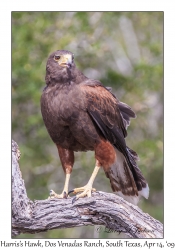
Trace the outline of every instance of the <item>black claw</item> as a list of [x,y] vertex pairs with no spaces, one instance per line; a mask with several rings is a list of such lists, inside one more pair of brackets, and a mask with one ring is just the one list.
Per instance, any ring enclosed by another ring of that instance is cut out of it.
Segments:
[[50,190],[49,192],[50,198],[53,194],[53,190]]
[[72,204],[74,204],[77,199],[76,195],[72,200]]
[[68,196],[66,192],[64,190],[63,198],[67,199],[67,195]]
[[74,189],[70,191],[69,190],[68,194],[69,196],[69,194],[74,192]]

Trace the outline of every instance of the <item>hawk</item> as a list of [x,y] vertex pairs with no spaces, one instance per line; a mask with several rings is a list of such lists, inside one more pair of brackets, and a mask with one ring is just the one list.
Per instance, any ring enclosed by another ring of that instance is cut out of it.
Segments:
[[[132,109],[126,104],[118,100],[116,96],[112,93],[110,88],[103,86],[100,81],[87,78],[81,71],[77,69],[74,60],[74,55],[70,51],[64,50],[57,50],[50,55],[47,61],[46,70],[46,86],[43,91],[41,98],[41,110],[44,122],[48,132],[51,138],[56,145],[63,169],[65,173],[65,182],[63,190],[59,196],[51,189],[50,197],[65,198],[72,192],[76,194],[74,201],[80,197],[91,196],[91,192],[94,191],[93,184],[95,178],[100,168],[102,168],[110,182],[112,190],[130,202],[136,205],[141,195],[148,199],[149,191],[148,184],[137,165],[138,155],[126,145],[125,138],[127,135],[127,128],[130,123],[130,118],[135,118],[136,116]],[[94,170],[88,182],[85,186],[77,188],[68,192],[69,182],[74,162],[74,152],[79,151],[87,151],[89,150],[94,151],[96,162]]]

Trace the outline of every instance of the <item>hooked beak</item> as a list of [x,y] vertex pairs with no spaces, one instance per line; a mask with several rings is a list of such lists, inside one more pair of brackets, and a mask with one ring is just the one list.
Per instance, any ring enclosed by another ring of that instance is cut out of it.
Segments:
[[60,66],[68,68],[71,68],[72,66],[72,55],[68,54],[63,56],[62,56],[60,61],[58,62]]

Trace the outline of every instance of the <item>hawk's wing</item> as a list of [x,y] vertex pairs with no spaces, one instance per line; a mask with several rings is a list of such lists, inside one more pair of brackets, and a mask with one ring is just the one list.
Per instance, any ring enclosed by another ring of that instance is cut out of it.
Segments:
[[100,84],[100,82],[92,82],[88,81],[80,85],[81,90],[83,91],[86,99],[85,102],[87,106],[87,110],[89,114],[95,123],[101,131],[105,139],[109,140],[120,152],[124,153],[123,151],[126,147],[124,138],[128,135],[126,129],[130,122],[130,117],[135,117],[135,114],[129,106],[124,103],[120,102],[109,90]]
[[[127,128],[130,124],[130,118],[136,118],[136,114],[134,112],[131,108],[131,107],[127,105],[128,104],[122,102],[118,102],[118,106],[123,119],[124,124],[126,129],[127,129]],[[112,91],[112,88],[110,87],[106,87],[107,90],[111,92],[111,94],[116,98],[116,97],[111,91]]]

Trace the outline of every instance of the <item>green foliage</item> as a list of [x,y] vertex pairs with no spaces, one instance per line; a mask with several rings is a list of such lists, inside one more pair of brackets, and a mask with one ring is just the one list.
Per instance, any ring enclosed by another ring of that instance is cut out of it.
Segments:
[[[104,85],[112,87],[114,92],[119,99],[132,107],[137,114],[137,119],[133,119],[128,130],[127,144],[139,154],[140,158],[139,166],[147,179],[150,187],[150,196],[148,200],[141,201],[140,205],[143,210],[163,222],[163,91],[163,12],[12,12],[12,118],[13,138],[19,145],[21,152],[20,165],[27,189],[28,195],[31,199],[44,199],[48,197],[49,190],[53,189],[58,193],[62,191],[64,180],[64,176],[56,149],[47,132],[42,119],[40,109],[40,96],[45,84],[45,66],[48,55],[58,49],[68,49],[74,53],[77,67],[89,77],[101,80]],[[93,152],[76,153],[76,159],[70,183],[70,188],[78,187],[86,184],[95,164]],[[79,238],[94,237],[94,227],[83,227],[63,230],[55,230],[35,235],[24,235],[24,237],[45,238]],[[111,192],[109,181],[101,170],[93,186],[99,190]],[[116,235],[102,232],[98,237],[119,237]]]

